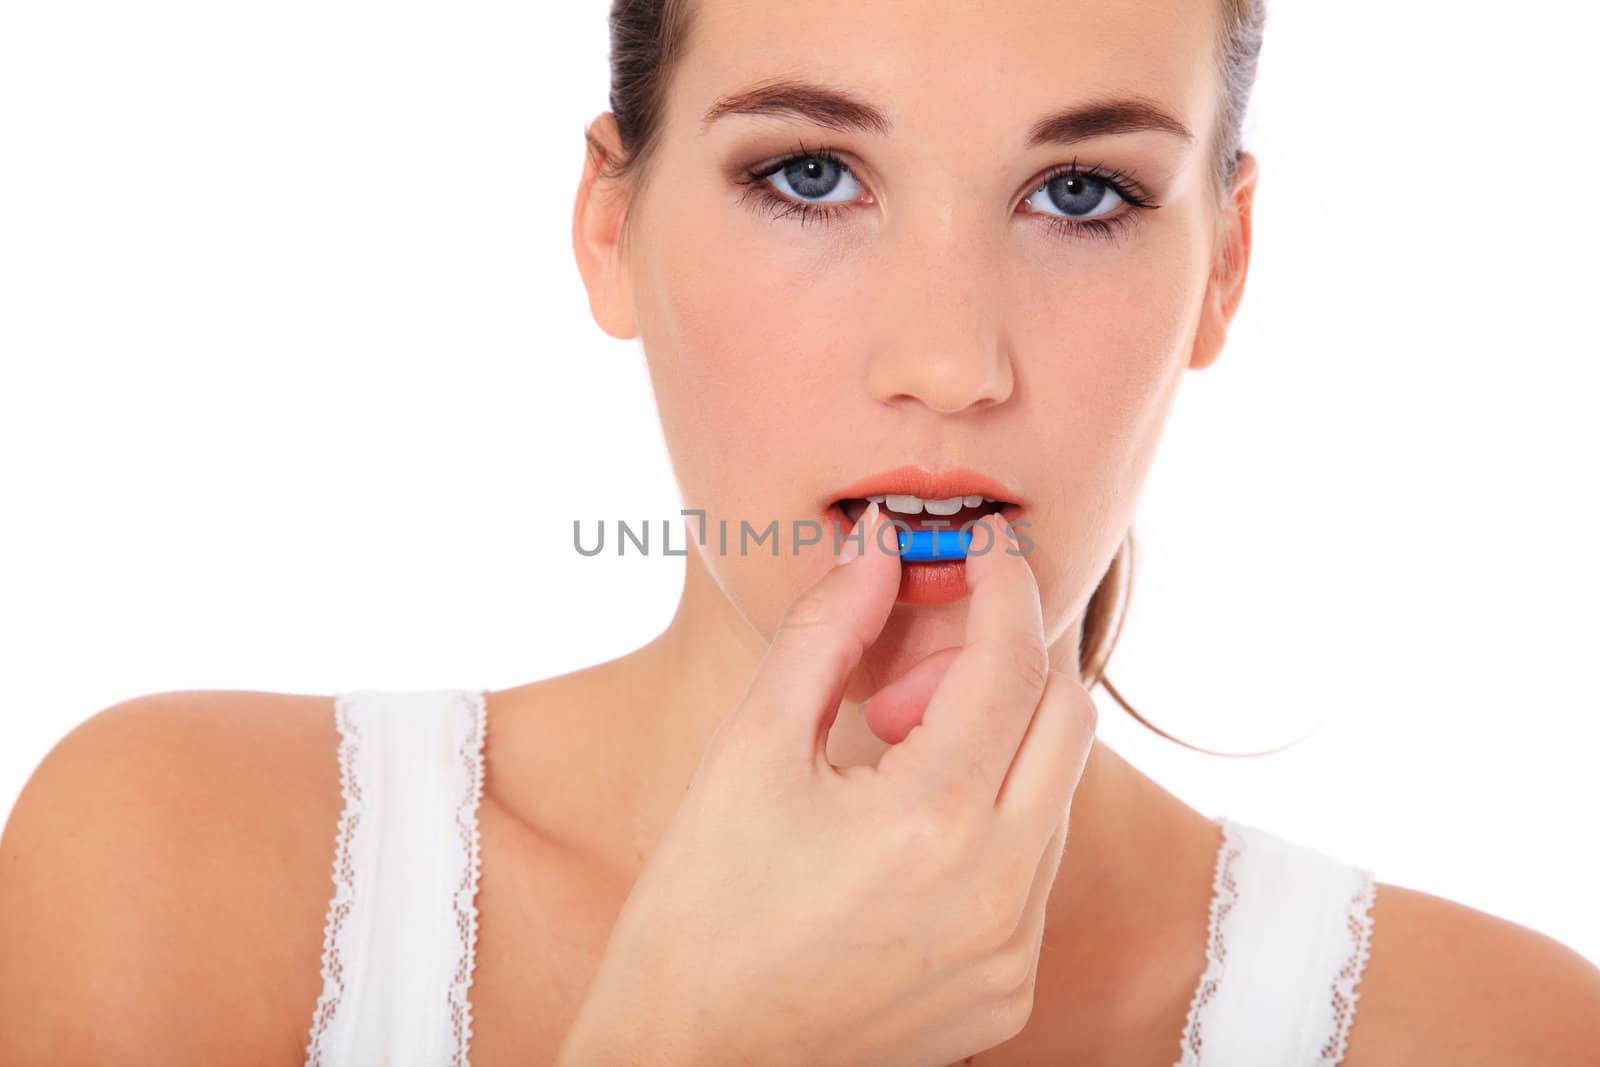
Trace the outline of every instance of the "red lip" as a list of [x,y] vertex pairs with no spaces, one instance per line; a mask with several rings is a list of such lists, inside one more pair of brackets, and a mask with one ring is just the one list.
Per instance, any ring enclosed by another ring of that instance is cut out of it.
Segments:
[[[926,500],[978,495],[1005,504],[998,512],[1009,523],[1022,514],[1024,502],[1018,492],[1006,483],[963,466],[937,473],[916,465],[907,465],[865,477],[838,490],[836,495],[823,509],[823,520],[839,522],[844,530],[853,526],[868,496],[898,494],[913,495]],[[931,605],[947,604],[968,596],[965,574],[966,562],[958,561],[914,563],[902,566],[897,603]]]
[[894,494],[912,495],[925,499],[947,499],[958,496],[978,495],[1011,504],[1020,505],[1024,503],[1014,488],[964,466],[935,473],[917,465],[907,465],[895,469],[867,476],[838,490],[830,503],[845,499]]

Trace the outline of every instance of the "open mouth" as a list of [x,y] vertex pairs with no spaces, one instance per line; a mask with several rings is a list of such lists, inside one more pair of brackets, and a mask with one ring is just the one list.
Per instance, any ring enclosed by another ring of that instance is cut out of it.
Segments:
[[1016,503],[975,495],[931,500],[909,495],[889,494],[864,498],[842,498],[832,505],[852,528],[865,511],[870,501],[877,501],[888,516],[912,530],[958,530],[968,523],[977,521],[990,514],[999,514],[1009,522],[1020,508]]
[[[1013,501],[980,495],[928,499],[907,494],[890,493],[877,496],[838,498],[824,510],[828,520],[837,523],[841,534],[854,527],[872,501],[878,501],[885,516],[903,531],[960,531],[967,524],[978,522],[990,514],[999,514],[1007,527],[1018,521],[1024,507]],[[954,558],[936,558],[922,554],[929,546],[910,545],[917,550],[918,559],[906,559],[909,533],[900,533],[902,564],[896,602],[900,604],[930,606],[954,603],[968,596],[966,550]],[[1006,492],[1001,483],[966,471],[959,475],[969,482],[986,484],[951,485],[950,474],[938,479],[917,468],[906,468],[873,478],[878,484],[869,488],[885,488],[898,482],[934,482],[935,492],[963,488]],[[926,537],[935,546],[945,539],[936,535]],[[988,546],[974,546],[971,551],[988,551]],[[856,485],[849,487],[861,492],[868,485]]]

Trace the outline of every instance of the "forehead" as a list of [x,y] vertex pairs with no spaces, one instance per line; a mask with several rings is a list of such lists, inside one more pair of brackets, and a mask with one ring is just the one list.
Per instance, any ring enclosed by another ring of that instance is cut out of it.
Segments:
[[1198,138],[1204,138],[1214,112],[1218,82],[1213,43],[1221,0],[811,0],[798,4],[753,0],[692,0],[694,23],[689,48],[674,73],[673,106],[694,132],[713,102],[762,81],[780,77],[803,78],[845,88],[883,111],[896,137],[967,140],[1021,147],[1031,123],[1041,114],[1087,99],[1132,96],[1150,100],[1185,122]]

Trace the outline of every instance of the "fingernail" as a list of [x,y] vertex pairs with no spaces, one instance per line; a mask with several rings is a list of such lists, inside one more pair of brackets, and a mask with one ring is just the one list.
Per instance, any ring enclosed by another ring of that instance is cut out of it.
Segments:
[[1005,531],[1002,519],[997,514],[985,515],[980,521],[988,528],[989,537],[985,538],[986,543],[984,554],[997,548],[1003,547],[1005,539]]
[[859,557],[867,538],[871,537],[874,524],[878,514],[878,505],[875,501],[870,503],[850,533],[842,539],[842,545],[835,564],[842,566]]
[[992,528],[996,536],[996,546],[1015,546],[1017,542],[1013,531],[1009,523],[997,512],[985,518],[992,521]]

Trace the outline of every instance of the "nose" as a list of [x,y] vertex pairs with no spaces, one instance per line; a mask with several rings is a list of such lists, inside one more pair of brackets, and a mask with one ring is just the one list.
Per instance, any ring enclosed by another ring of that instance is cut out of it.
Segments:
[[1014,388],[1013,360],[1005,325],[1003,274],[971,227],[963,228],[951,222],[948,212],[943,222],[924,219],[907,223],[900,234],[884,234],[880,247],[884,261],[876,275],[880,281],[867,382],[873,397],[886,404],[919,403],[943,415],[1004,403]]

